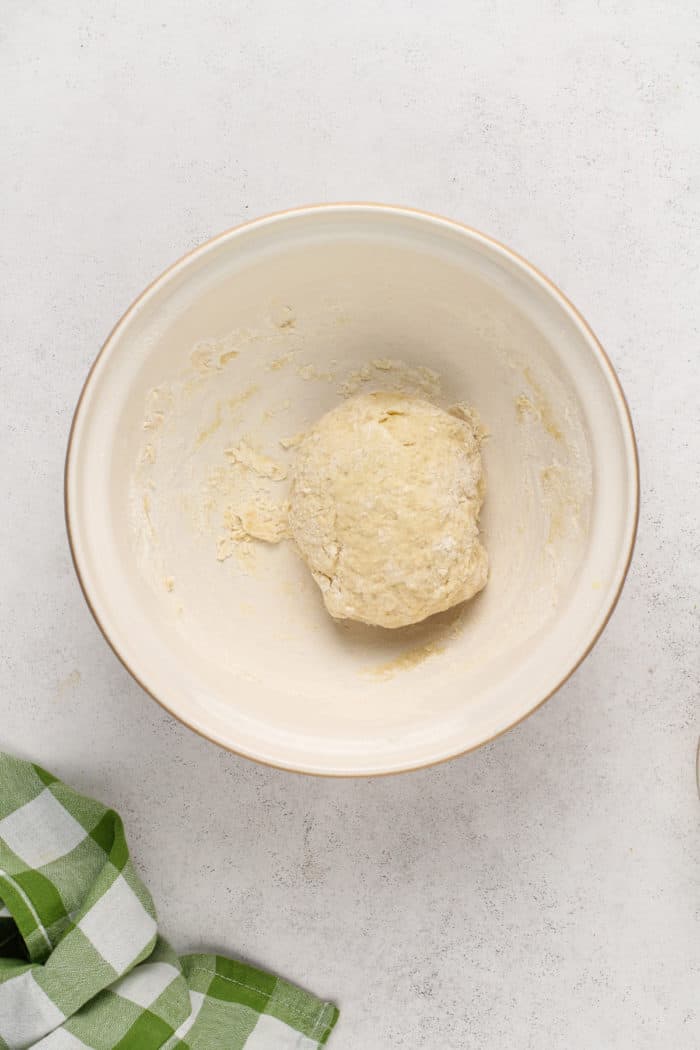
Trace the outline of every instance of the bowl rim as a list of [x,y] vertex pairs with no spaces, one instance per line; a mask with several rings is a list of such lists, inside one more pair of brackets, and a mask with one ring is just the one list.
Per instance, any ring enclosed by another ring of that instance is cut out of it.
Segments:
[[[338,779],[390,776],[431,768],[461,757],[491,743],[523,722],[550,700],[574,674],[590,654],[608,625],[617,605],[628,575],[637,539],[640,510],[640,474],[638,446],[629,405],[612,361],[588,322],[564,292],[546,275],[526,258],[499,240],[467,224],[431,211],[409,206],[366,201],[338,201],[308,204],[271,212],[235,225],[210,237],[179,257],[154,278],[129,305],[110,330],[91,365],[82,386],[71,421],[64,464],[64,517],[71,558],[84,599],[104,639],[121,664],[148,696],[170,715],[204,739],[234,754],[267,767],[301,775]],[[70,497],[70,478],[75,468],[75,436],[77,423],[87,393],[98,365],[109,349],[118,331],[137,310],[150,293],[182,267],[220,242],[251,227],[267,224],[287,217],[334,210],[382,212],[430,220],[449,227],[503,253],[536,278],[573,316],[583,330],[617,394],[621,422],[629,440],[633,506],[632,525],[624,565],[617,588],[592,638],[568,671],[547,694],[525,713],[485,740],[447,756],[376,772],[361,772],[307,769],[270,760],[220,741],[175,711],[146,685],[112,640],[92,601],[80,567]]]

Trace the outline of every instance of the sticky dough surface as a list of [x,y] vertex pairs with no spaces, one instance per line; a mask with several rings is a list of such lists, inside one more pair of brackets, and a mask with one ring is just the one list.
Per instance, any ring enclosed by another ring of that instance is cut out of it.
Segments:
[[290,495],[290,531],[321,590],[326,607],[333,617],[393,628],[415,623],[470,598],[485,586],[489,559],[479,539],[478,518],[482,500],[481,428],[469,411],[446,411],[422,399],[401,394],[381,392],[354,397],[321,417],[300,447]]

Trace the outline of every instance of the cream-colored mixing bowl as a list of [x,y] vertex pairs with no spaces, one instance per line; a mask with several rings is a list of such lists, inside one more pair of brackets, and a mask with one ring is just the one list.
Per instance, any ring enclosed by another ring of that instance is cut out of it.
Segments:
[[[475,748],[517,723],[554,692],[588,653],[610,617],[629,566],[638,515],[638,471],[631,419],[612,366],[586,323],[560,292],[528,263],[495,241],[455,222],[403,208],[356,204],[310,207],[264,218],[218,236],[176,263],[144,292],[111,332],[87,380],[74,419],[66,468],[66,514],[75,565],[89,606],[113,649],[143,688],[192,729],[235,752],[287,769],[330,775],[379,774],[421,767]],[[421,624],[394,632],[330,619],[318,590],[292,545],[241,540],[233,525],[246,500],[278,510],[284,505],[300,433],[344,397],[377,389],[403,389],[445,406],[464,401],[476,408],[489,434],[483,452],[487,486],[481,528],[490,559],[490,582],[475,600]]]

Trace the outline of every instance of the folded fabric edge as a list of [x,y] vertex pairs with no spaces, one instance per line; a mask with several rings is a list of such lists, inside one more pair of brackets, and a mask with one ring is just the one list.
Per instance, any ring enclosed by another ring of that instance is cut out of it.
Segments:
[[213,999],[229,1002],[236,1002],[249,1007],[257,1013],[266,1013],[321,1045],[326,1042],[338,1019],[339,1011],[335,1005],[327,1002],[270,972],[222,955],[196,953],[181,956],[184,976],[191,988]]
[[332,1003],[321,999],[278,976],[240,961],[222,955],[189,954],[180,957],[183,973],[191,989],[201,992],[209,998],[238,1002],[261,1014],[268,1014],[322,1046],[326,1043],[339,1017],[339,1009]]

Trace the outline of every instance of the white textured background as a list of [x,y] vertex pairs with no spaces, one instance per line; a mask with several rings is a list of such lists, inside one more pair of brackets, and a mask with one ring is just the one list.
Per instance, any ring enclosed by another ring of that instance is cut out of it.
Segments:
[[[106,0],[3,0],[0,18],[0,468],[3,486],[0,567],[0,742],[121,809],[137,861],[157,900],[164,929],[178,948],[215,948],[248,958],[339,1002],[342,1012],[333,1050],[478,1050],[661,1050],[698,1048],[700,854],[694,752],[698,734],[699,650],[698,451],[700,440],[700,12],[694,0],[407,2]],[[71,569],[62,518],[62,465],[71,414],[88,366],[113,322],[148,281],[180,254],[219,230],[269,210],[324,199],[370,199],[422,206],[466,221],[511,244],[559,282],[593,324],[619,370],[638,427],[644,507],[636,558],[619,609],[596,651],[558,696],[518,729],[480,752],[422,774],[363,782],[326,782],[263,769],[214,748],[175,723],[140,691],[108,650],[87,612]]]

